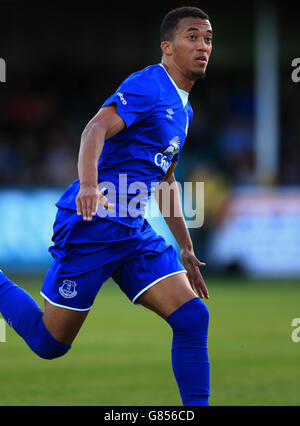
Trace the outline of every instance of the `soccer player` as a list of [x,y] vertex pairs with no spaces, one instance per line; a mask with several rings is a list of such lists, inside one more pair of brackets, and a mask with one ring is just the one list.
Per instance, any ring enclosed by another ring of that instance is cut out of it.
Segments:
[[[54,259],[45,278],[41,293],[45,300],[45,309],[43,313],[31,296],[0,272],[0,311],[6,320],[38,356],[47,359],[57,358],[68,352],[90,309],[103,282],[112,277],[132,302],[150,309],[167,321],[173,331],[172,364],[183,404],[187,406],[207,406],[210,392],[210,380],[207,341],[209,317],[207,306],[201,299],[209,298],[208,290],[199,269],[205,265],[196,258],[189,232],[182,214],[180,197],[174,174],[193,114],[188,98],[195,81],[204,77],[212,48],[212,30],[208,15],[198,8],[182,7],[171,11],[164,17],[161,27],[161,39],[162,59],[160,64],[150,66],[129,76],[103,105],[95,116],[87,125],[82,134],[78,163],[79,179],[72,184],[57,203],[58,211],[54,225],[53,246],[49,249]],[[154,182],[164,182],[173,186],[170,213],[165,219],[181,250],[181,262],[177,256],[175,249],[153,230],[143,216],[144,204],[142,196],[136,204],[137,187],[142,188],[141,193],[150,197]]]

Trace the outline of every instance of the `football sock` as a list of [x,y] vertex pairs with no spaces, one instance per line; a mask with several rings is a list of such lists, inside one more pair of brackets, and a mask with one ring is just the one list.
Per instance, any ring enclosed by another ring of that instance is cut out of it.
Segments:
[[167,321],[173,330],[172,355],[172,364],[174,373],[179,389],[182,400],[184,406],[209,406],[208,399],[210,392],[210,368],[208,356],[207,342],[209,319],[209,313],[206,305],[200,298],[196,298],[186,303],[168,317]]
[[47,359],[53,359],[64,355],[71,347],[71,346],[60,343],[52,336],[46,328],[42,320],[43,312],[33,298],[23,289],[19,287],[11,281],[0,270],[0,311],[7,322],[25,341],[32,351],[42,358]]

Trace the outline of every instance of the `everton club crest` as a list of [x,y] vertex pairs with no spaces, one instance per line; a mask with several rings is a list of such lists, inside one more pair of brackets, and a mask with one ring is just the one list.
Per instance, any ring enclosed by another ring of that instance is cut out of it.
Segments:
[[76,288],[77,284],[73,281],[68,280],[64,280],[62,285],[63,286],[59,287],[59,292],[61,295],[63,297],[67,299],[74,298],[77,294]]

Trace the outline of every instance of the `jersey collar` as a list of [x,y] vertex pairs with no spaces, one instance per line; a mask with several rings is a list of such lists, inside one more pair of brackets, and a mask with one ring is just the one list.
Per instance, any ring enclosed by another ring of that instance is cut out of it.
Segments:
[[175,82],[171,77],[162,63],[158,64],[163,68],[171,81],[176,89],[182,101],[184,109],[186,107],[188,100],[188,96],[189,96],[188,92],[185,91],[181,89],[179,89]]

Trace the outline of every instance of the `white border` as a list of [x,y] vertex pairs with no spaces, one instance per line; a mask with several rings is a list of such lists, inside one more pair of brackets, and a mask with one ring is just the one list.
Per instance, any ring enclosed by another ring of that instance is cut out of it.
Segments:
[[187,275],[187,271],[185,270],[179,270],[181,271],[174,272],[167,275],[161,277],[156,280],[143,289],[132,299],[132,303],[135,303],[136,299],[149,289],[155,285],[162,280],[171,276],[176,275],[182,273],[186,273]]
[[91,310],[92,306],[91,307],[86,309],[82,309],[74,308],[62,305],[55,303],[52,301],[42,293],[42,290],[40,293],[44,299],[46,299],[51,305],[66,309],[74,311],[81,311],[79,312],[87,311]]

